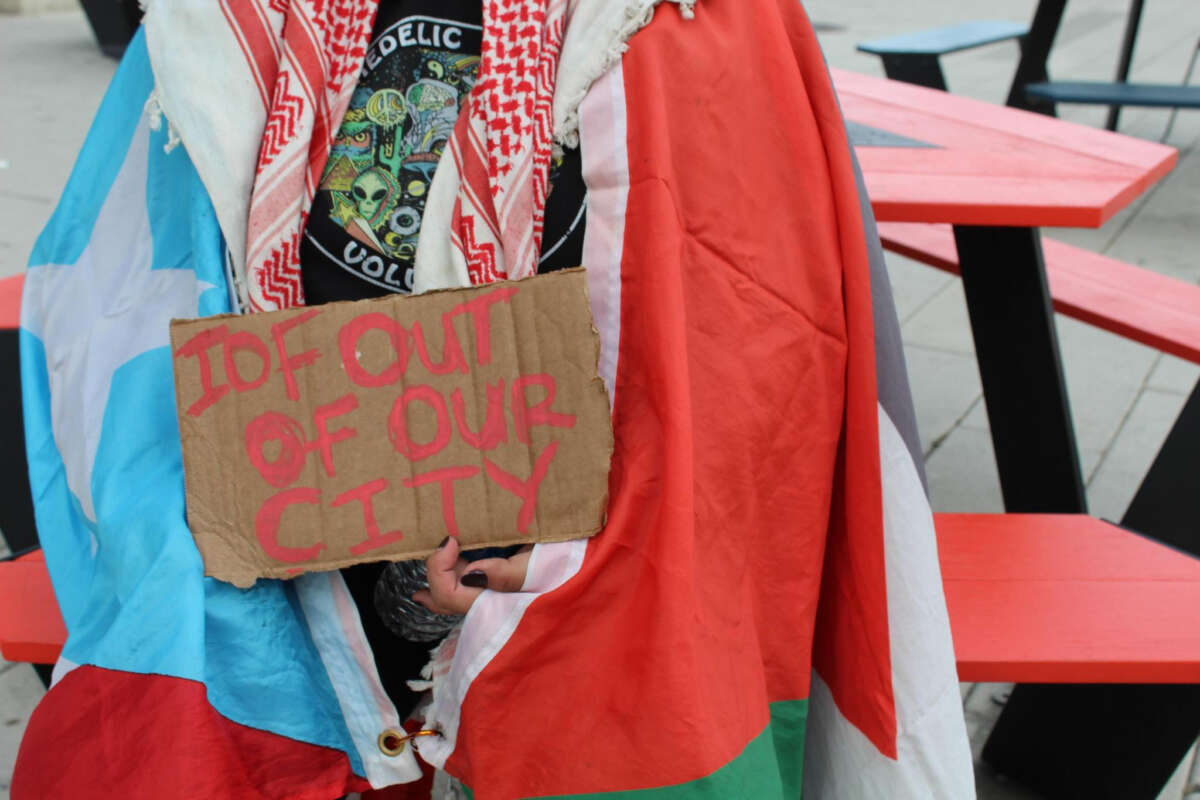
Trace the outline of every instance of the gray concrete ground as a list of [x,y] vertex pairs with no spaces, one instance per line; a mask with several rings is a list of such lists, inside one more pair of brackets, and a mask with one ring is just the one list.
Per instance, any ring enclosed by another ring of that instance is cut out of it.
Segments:
[[[20,272],[36,236],[51,211],[115,64],[99,54],[80,13],[0,16],[0,110],[0,277]],[[934,506],[937,510],[1000,511],[1002,506],[961,287],[957,279],[889,254]],[[1060,316],[1058,330],[1093,514],[1119,519],[1200,372],[1196,366]],[[1194,283],[1200,281],[1200,245],[1196,200],[1200,193],[1200,113],[1181,112],[1168,142],[1181,152],[1177,169],[1100,230],[1050,230],[1052,236]],[[913,0],[903,3],[808,0],[807,4],[831,65],[881,75],[877,59],[854,52],[857,41],[959,21],[995,18],[1028,21],[1035,0]],[[1091,0],[1071,4],[1050,63],[1051,74],[1081,79],[1111,79],[1128,1]],[[1134,79],[1167,82],[1180,81],[1200,32],[1200,10],[1193,0],[1158,0],[1147,7],[1132,70]],[[1018,53],[1012,42],[947,57],[944,65],[952,91],[1002,104]],[[0,664],[0,789],[5,797],[20,734],[42,690],[29,665]],[[1000,708],[995,701],[1005,686],[979,685],[963,687],[964,705],[976,754]],[[1155,140],[1163,133],[1168,111],[1127,110],[1122,118],[1123,133]],[[1032,795],[998,781],[981,769],[978,782],[982,800],[1027,800]],[[1062,116],[1086,125],[1102,125],[1102,109],[1067,106]],[[1181,797],[1183,765],[1161,800]]]

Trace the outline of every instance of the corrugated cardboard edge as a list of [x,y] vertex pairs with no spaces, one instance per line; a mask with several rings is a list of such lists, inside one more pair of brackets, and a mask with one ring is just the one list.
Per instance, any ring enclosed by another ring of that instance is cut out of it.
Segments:
[[[171,350],[172,375],[175,394],[176,418],[176,426],[179,437],[184,488],[185,518],[189,533],[204,565],[204,575],[229,583],[240,589],[251,589],[261,575],[261,570],[248,569],[235,573],[227,573],[226,577],[218,578],[209,571],[209,559],[192,532],[192,519],[194,511],[191,501],[193,488],[188,476],[193,471],[188,468],[187,450],[183,446],[184,434],[178,399],[181,391],[179,371],[175,369],[176,354],[174,341],[170,335],[177,323],[188,323],[207,322],[244,316],[236,313],[225,313],[207,317],[179,319],[174,317],[169,323],[169,338]],[[298,577],[297,573],[286,577]]]

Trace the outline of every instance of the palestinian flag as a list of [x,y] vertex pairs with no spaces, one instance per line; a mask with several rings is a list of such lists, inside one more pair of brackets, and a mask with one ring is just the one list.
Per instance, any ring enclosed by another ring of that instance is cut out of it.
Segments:
[[[974,790],[935,547],[896,321],[872,219],[815,35],[794,0],[701,0],[690,19],[665,3],[588,90],[578,111],[588,205],[584,253],[616,437],[607,528],[592,540],[536,547],[522,593],[484,593],[438,665],[426,724],[444,735],[419,740],[420,756],[460,780],[477,800],[560,797],[665,798],[970,798]],[[165,320],[229,309],[219,221],[199,144],[165,152],[166,130],[153,130],[140,111],[155,82],[141,37],[130,48],[63,198],[31,261],[21,322],[29,458],[40,530],[69,634],[56,681],[30,722],[14,776],[13,796],[323,797],[414,781],[421,772],[411,753],[388,759],[375,744],[379,732],[398,723],[371,661],[352,602],[337,573],[260,584],[246,593],[204,577],[186,525]]]
[[448,733],[419,747],[483,798],[589,796],[755,798],[830,798],[967,798],[974,789],[935,546],[895,315],[874,226],[816,38],[799,4],[785,0],[704,0],[690,20],[664,6],[632,40],[620,64],[595,83],[580,108],[580,140],[589,203],[584,257],[611,396],[616,439],[608,526],[591,541],[541,548],[522,596],[491,595],[469,615],[427,723]]

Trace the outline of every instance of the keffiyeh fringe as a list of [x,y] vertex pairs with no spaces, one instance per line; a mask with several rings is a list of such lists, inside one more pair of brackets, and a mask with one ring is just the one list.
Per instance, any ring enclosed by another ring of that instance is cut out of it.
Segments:
[[[154,89],[150,94],[143,108],[143,112],[146,116],[150,130],[155,131],[161,130],[164,120],[164,115],[158,90]],[[164,145],[164,153],[169,153],[180,144],[181,140],[176,130],[169,120],[166,120],[168,136],[168,140]]]
[[[593,68],[588,70],[582,85],[566,102],[566,110],[562,120],[556,127],[554,138],[555,157],[561,157],[563,148],[577,148],[579,143],[579,108],[591,85],[603,75],[614,67],[628,49],[628,40],[652,20],[657,4],[663,0],[652,0],[648,3],[637,2],[627,5],[624,12],[624,22],[617,30],[611,43],[604,50],[603,59]],[[678,4],[683,19],[694,19],[696,0],[665,0]]]

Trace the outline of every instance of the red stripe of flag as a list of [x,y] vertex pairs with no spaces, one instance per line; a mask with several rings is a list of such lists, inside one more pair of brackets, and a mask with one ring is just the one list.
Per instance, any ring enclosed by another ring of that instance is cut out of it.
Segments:
[[312,745],[232,722],[209,706],[204,684],[184,679],[82,666],[70,672],[46,694],[31,716],[20,748],[11,787],[14,798],[95,797],[99,791],[106,797],[249,798],[320,800],[370,788],[365,780],[353,774],[344,752]]

